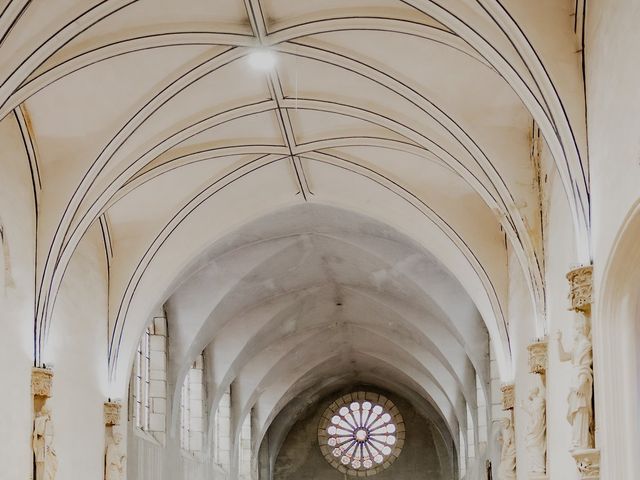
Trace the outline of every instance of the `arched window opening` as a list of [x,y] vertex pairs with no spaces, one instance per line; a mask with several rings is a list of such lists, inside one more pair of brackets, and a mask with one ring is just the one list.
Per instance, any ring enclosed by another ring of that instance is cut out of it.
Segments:
[[252,477],[251,472],[251,442],[252,438],[251,431],[251,414],[248,414],[242,425],[240,437],[239,460],[239,480],[251,480]]
[[486,448],[486,445],[488,436],[487,425],[487,403],[480,377],[476,374],[476,387],[477,407],[478,429],[478,451],[482,448]]
[[166,317],[154,317],[143,333],[137,349],[130,386],[130,417],[137,431],[149,434],[154,439],[164,445],[165,440],[166,425],[167,377],[167,334]]
[[228,473],[230,468],[231,432],[231,391],[230,387],[223,393],[219,402],[218,407],[214,416],[213,427],[213,458],[216,465],[220,467],[223,471]]
[[205,416],[205,411],[206,391],[204,383],[204,359],[203,354],[200,354],[193,363],[190,368],[185,377],[181,392],[180,415],[180,444],[183,451],[195,456],[202,454],[204,448]]
[[460,479],[464,479],[466,475],[467,471],[467,462],[466,441],[465,436],[463,431],[460,427],[459,432],[459,461]]
[[473,461],[476,455],[475,434],[474,430],[473,425],[474,424],[472,414],[468,404],[466,408],[467,416],[467,448],[468,460]]

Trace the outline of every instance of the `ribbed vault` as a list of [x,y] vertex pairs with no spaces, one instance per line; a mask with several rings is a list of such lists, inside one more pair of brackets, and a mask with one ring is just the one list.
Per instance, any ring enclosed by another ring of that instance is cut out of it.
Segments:
[[[551,154],[565,190],[580,259],[589,260],[589,200],[580,66],[574,64],[575,40],[557,18],[570,15],[564,2],[392,0],[330,0],[319,2],[280,0],[121,0],[48,2],[7,1],[0,22],[0,117],[19,124],[30,159],[38,208],[36,273],[35,356],[38,365],[47,359],[46,341],[57,294],[72,256],[93,224],[102,229],[109,270],[108,369],[114,393],[125,395],[135,346],[151,314],[164,305],[171,329],[170,383],[180,386],[189,365],[203,349],[213,359],[211,413],[228,385],[235,387],[234,436],[247,415],[254,413],[257,446],[271,425],[298,395],[321,395],[355,381],[398,390],[412,402],[425,401],[445,434],[457,442],[456,430],[477,422],[477,394],[488,389],[490,341],[503,381],[513,376],[508,309],[509,274],[522,276],[529,293],[531,317],[538,333],[546,333],[542,220],[539,191],[539,148]],[[278,61],[266,73],[251,69],[246,58],[258,49],[269,49]],[[525,24],[523,18],[545,19]]]

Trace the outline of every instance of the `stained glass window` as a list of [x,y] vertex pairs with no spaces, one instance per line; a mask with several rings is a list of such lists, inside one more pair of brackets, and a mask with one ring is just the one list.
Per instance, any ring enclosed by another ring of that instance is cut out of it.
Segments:
[[389,466],[399,454],[404,438],[404,424],[398,410],[392,402],[381,395],[364,392],[356,392],[342,397],[331,405],[324,413],[319,430],[319,442],[325,458],[340,471],[353,475],[367,470],[370,475]]

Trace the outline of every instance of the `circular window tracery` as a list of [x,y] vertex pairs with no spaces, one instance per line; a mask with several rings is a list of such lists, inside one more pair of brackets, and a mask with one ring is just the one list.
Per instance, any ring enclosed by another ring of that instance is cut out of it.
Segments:
[[339,471],[354,476],[370,476],[388,467],[398,456],[404,442],[404,423],[397,407],[388,399],[381,395],[369,392],[356,392],[341,397],[329,406],[322,416],[318,432],[320,448],[326,460]]

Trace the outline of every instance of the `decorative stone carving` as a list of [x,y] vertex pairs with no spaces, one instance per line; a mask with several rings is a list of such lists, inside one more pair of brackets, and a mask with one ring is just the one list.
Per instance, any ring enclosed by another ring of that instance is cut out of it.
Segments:
[[498,480],[515,480],[516,476],[516,457],[515,434],[512,420],[507,417],[498,420],[501,428],[499,433],[498,440],[501,444],[501,459],[500,464],[497,470]]
[[569,352],[565,351],[562,342],[562,334],[558,331],[557,338],[560,361],[570,361],[573,368],[573,380],[568,399],[569,408],[567,414],[567,420],[572,426],[572,436],[571,449],[586,449],[593,448],[593,433],[594,429],[592,404],[593,392],[592,348],[587,322],[587,318],[580,314],[575,324],[573,349]]
[[577,311],[590,312],[592,299],[592,266],[585,266],[570,271],[567,275],[570,285],[570,291],[569,298],[571,302],[571,309]]
[[122,407],[121,403],[108,401],[104,403],[104,421],[106,426],[110,426],[119,425],[120,421],[121,407]]
[[507,410],[512,410],[515,405],[515,384],[505,384],[501,387],[502,397],[502,409],[506,411]]
[[53,440],[54,434],[53,429],[53,425],[50,412],[45,402],[35,416],[32,443],[34,453],[35,467],[35,480],[54,480],[57,470],[58,465],[57,458],[53,444]]
[[571,452],[574,458],[579,472],[579,478],[582,480],[595,480],[599,479],[600,473],[600,453],[598,449],[578,449]]
[[548,362],[547,363],[548,357],[547,353],[548,351],[548,343],[545,337],[545,339],[532,343],[528,346],[529,358],[529,368],[531,373],[536,374],[545,374]]
[[124,477],[126,469],[126,454],[122,445],[123,436],[118,425],[111,428],[111,435],[107,440],[105,470],[105,480],[122,480]]
[[545,391],[543,386],[535,386],[531,388],[527,401],[522,406],[529,418],[526,430],[526,445],[529,462],[529,468],[530,478],[545,478],[546,474],[546,452],[547,448],[546,433],[546,408]]
[[567,421],[572,425],[572,437],[570,450],[575,459],[581,478],[586,479],[599,479],[599,451],[595,449],[594,434],[595,426],[593,410],[593,359],[591,335],[592,266],[587,266],[572,270],[567,276],[571,290],[570,295],[571,307],[576,313],[574,324],[574,339],[572,348],[570,352],[565,351],[562,342],[562,336],[559,331],[557,336],[559,355],[561,361],[571,362],[573,369],[573,378],[568,399]]
[[42,368],[38,368],[34,367],[32,370],[32,377],[31,388],[33,396],[39,396],[48,398],[51,397],[51,391],[53,375],[53,371],[50,369]]

